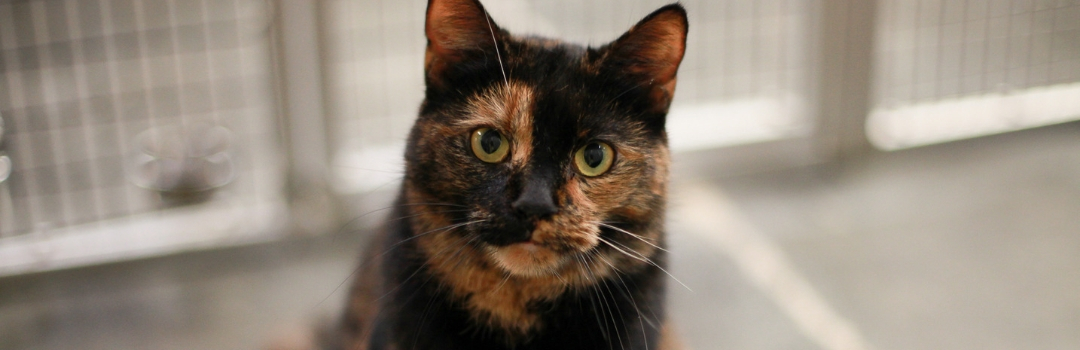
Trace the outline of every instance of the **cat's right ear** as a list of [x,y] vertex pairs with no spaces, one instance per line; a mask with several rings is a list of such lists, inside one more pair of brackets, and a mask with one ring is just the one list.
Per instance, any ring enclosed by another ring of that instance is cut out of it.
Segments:
[[496,50],[496,42],[507,34],[495,24],[478,0],[429,0],[426,18],[425,31],[428,41],[425,57],[425,70],[429,82],[441,83],[447,69],[472,57]]

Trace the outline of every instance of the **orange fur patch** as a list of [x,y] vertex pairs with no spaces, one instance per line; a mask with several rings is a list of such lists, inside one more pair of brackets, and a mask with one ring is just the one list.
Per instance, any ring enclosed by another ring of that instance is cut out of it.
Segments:
[[509,84],[497,84],[488,91],[480,94],[469,100],[467,110],[467,118],[456,125],[466,129],[473,129],[483,127],[493,127],[508,138],[511,144],[510,163],[516,167],[523,167],[531,154],[533,123],[532,109],[534,92],[530,86],[510,80]]
[[551,273],[567,261],[565,256],[551,249],[539,244],[531,242],[523,242],[504,247],[491,248],[490,253],[499,267],[514,275],[523,276],[537,276]]

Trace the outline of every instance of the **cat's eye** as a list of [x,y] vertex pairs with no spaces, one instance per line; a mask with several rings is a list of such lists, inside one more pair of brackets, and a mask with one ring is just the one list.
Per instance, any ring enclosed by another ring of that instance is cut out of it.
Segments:
[[470,139],[471,148],[474,154],[484,162],[495,163],[502,161],[509,154],[509,142],[503,135],[496,130],[487,127],[474,130],[471,134]]
[[578,170],[584,175],[592,177],[601,175],[606,172],[611,168],[614,158],[614,151],[611,146],[605,143],[594,141],[577,150],[574,157],[574,162]]

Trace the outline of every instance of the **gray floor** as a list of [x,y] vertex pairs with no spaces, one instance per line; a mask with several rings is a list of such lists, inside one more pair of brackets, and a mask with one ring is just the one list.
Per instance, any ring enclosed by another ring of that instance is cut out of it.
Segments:
[[[874,349],[1080,349],[1080,127],[1075,124],[882,155],[842,169],[808,169],[719,180],[719,185],[745,216],[788,255],[796,269],[823,295],[831,307],[854,323]],[[750,342],[694,343],[700,348],[772,349],[813,348],[794,342],[778,344],[755,326],[748,330],[758,338]],[[756,300],[736,293],[732,300],[715,301],[715,313],[748,316],[737,312]],[[748,331],[743,326],[719,328],[718,333]],[[725,325],[739,322],[725,317],[717,317]],[[712,300],[711,295],[695,297],[694,302]]]
[[[718,179],[680,174],[677,182],[706,181],[751,229],[759,233],[821,297],[822,307],[851,323],[852,329],[874,349],[1080,349],[1080,194],[1080,126],[1074,124],[875,156],[843,167],[820,167]],[[267,340],[334,308],[343,294],[336,289],[350,274],[362,235],[346,234],[0,279],[0,349],[259,349]],[[672,283],[673,315],[688,344],[697,349],[822,349],[812,330],[799,325],[792,312],[747,275],[746,262],[701,241],[715,229],[672,222],[673,273],[693,291]]]

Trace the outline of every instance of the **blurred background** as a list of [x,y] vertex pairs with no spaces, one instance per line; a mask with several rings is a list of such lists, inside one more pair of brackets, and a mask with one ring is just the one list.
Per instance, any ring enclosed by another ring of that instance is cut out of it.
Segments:
[[[1080,349],[1080,123],[1080,0],[687,0],[691,29],[668,127],[675,159],[669,220],[672,261],[671,315],[689,345],[697,349]],[[331,315],[340,305],[366,234],[378,223],[399,179],[404,139],[422,99],[425,0],[0,0],[0,349],[251,349]],[[612,40],[666,0],[486,0],[494,21],[513,32],[543,34],[595,46]]]

